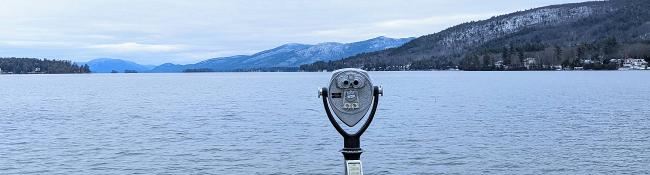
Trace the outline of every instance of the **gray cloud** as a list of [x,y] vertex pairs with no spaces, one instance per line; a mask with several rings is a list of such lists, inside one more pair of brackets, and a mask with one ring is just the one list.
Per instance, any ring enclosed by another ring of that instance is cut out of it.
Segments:
[[441,1],[427,0],[401,1],[395,0],[373,1],[369,0],[355,1],[336,0],[322,1],[282,1],[276,0],[230,1],[195,0],[182,1],[126,0],[100,0],[86,1],[64,0],[4,0],[0,10],[0,56],[10,56],[71,59],[81,61],[102,57],[127,58],[144,64],[158,64],[166,62],[189,63],[208,58],[241,54],[248,54],[288,43],[352,42],[382,35],[390,37],[408,37],[429,34],[463,22],[485,19],[492,16],[541,6],[578,1],[576,0],[534,0],[520,1],[498,0],[491,1],[475,0]]

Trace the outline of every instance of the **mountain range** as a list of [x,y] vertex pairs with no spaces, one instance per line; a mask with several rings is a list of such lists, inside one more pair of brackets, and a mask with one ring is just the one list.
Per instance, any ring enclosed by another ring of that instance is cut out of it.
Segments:
[[143,65],[133,62],[125,60],[120,59],[106,58],[99,58],[86,62],[79,62],[75,64],[79,65],[83,65],[85,64],[89,66],[90,70],[94,73],[109,73],[114,71],[119,72],[131,71],[144,72],[148,71],[156,67],[152,65]]
[[182,72],[188,70],[227,71],[241,71],[274,68],[293,68],[297,69],[300,65],[312,63],[318,61],[329,61],[336,60],[362,53],[387,49],[397,47],[413,39],[414,38],[404,38],[396,39],[381,36],[368,40],[350,43],[343,43],[329,42],[312,45],[306,44],[287,44],[251,55],[241,55],[208,59],[194,64],[181,65],[169,63],[163,64],[152,69],[150,72]]
[[341,60],[330,62],[316,62],[312,64],[302,66],[301,69],[309,71],[332,70],[347,67],[354,67],[372,70],[399,70],[442,69],[456,67],[469,67],[479,69],[493,69],[495,61],[504,61],[509,67],[522,68],[526,58],[538,58],[547,65],[560,64],[564,66],[581,66],[581,60],[597,60],[602,61],[606,59],[629,57],[650,58],[650,9],[650,2],[641,0],[611,0],[555,5],[532,9],[494,17],[484,20],[465,23],[449,28],[439,32],[419,37],[399,47],[352,56]]
[[76,65],[89,65],[91,71],[95,73],[123,72],[126,70],[133,70],[139,72],[182,72],[190,70],[213,71],[242,71],[261,70],[279,68],[285,70],[297,70],[300,65],[312,63],[318,61],[334,61],[361,53],[371,52],[400,46],[414,38],[401,38],[397,39],[381,36],[372,39],[350,43],[345,43],[329,42],[317,44],[299,44],[295,43],[282,45],[272,49],[266,50],[250,55],[240,55],[208,59],[197,63],[181,65],[180,64],[166,63],[158,66],[146,65],[142,65],[134,62],[121,59],[105,58],[94,59],[88,62],[77,62]]

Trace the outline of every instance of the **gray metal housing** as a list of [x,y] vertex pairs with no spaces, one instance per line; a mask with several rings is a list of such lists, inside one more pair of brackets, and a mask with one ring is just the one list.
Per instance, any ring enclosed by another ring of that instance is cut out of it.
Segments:
[[330,81],[328,99],[329,103],[337,117],[345,124],[351,127],[357,124],[365,115],[369,110],[373,102],[373,87],[372,82],[367,72],[361,69],[347,68],[334,71]]

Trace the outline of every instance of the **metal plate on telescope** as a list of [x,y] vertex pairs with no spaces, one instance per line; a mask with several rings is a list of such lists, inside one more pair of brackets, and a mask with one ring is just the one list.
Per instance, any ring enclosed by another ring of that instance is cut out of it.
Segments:
[[346,175],[363,175],[362,164],[360,160],[347,160],[345,161]]
[[341,69],[334,72],[333,73],[330,83],[328,99],[333,111],[342,122],[351,127],[357,124],[365,115],[371,107],[373,99],[373,88],[372,83],[367,72],[359,69]]

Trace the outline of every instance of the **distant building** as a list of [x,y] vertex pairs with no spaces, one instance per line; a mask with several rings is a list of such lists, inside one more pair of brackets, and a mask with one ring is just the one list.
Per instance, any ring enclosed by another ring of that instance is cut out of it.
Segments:
[[495,67],[498,68],[503,68],[504,64],[503,66],[503,61],[496,61],[494,64]]
[[610,59],[610,64],[614,64],[621,65],[623,62],[623,60],[621,59]]
[[525,66],[527,70],[528,69],[535,68],[537,64],[537,59],[535,58],[528,58],[524,59],[524,68]]
[[37,67],[35,68],[34,69],[34,70],[27,73],[32,74],[41,73],[40,70],[41,72],[41,68]]
[[643,59],[628,58],[628,59],[623,60],[622,65],[622,67],[618,70],[646,70],[648,67],[648,63]]
[[563,69],[562,65],[553,65],[550,67],[556,70],[563,70]]

